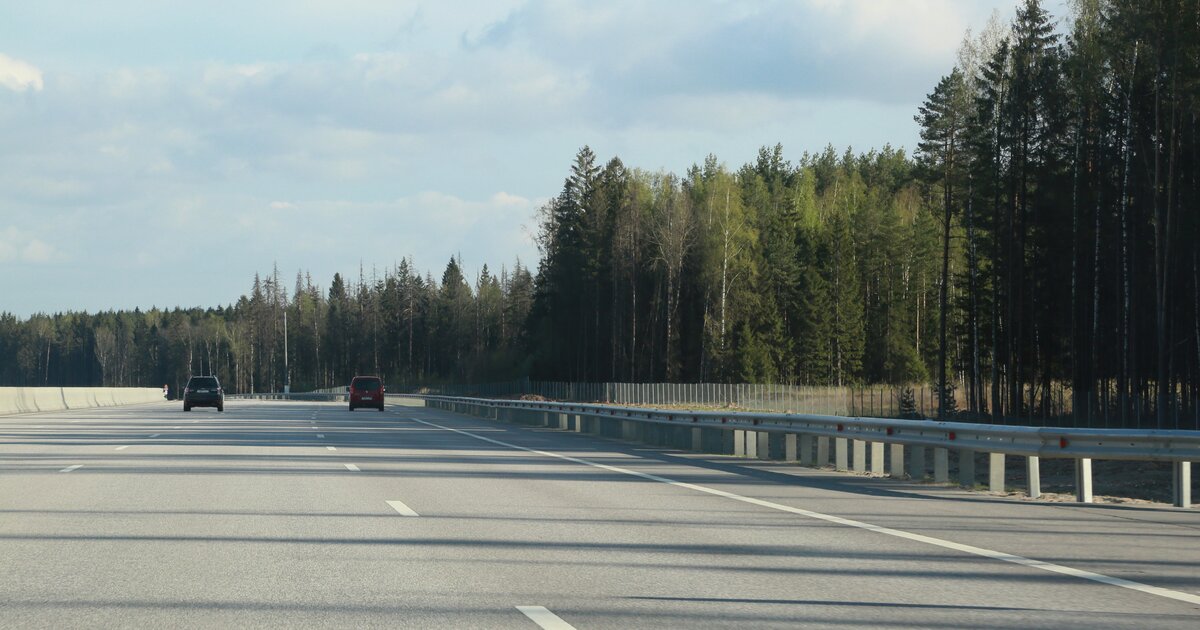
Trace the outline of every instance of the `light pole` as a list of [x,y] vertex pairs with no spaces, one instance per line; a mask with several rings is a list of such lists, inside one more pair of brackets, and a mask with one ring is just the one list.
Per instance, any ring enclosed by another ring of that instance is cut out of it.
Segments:
[[290,365],[288,359],[288,330],[286,304],[283,313],[284,317],[285,337],[285,377],[284,392],[285,394],[290,393]]

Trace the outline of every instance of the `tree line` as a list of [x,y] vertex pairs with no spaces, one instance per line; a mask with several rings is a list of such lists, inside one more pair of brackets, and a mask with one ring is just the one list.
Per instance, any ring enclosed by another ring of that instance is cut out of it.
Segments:
[[[1026,0],[1007,24],[997,20],[965,39],[957,61],[914,113],[921,139],[913,155],[888,147],[859,153],[831,148],[786,160],[782,146],[764,147],[750,163],[732,169],[712,154],[681,174],[627,167],[618,157],[603,161],[586,146],[576,154],[560,193],[540,208],[537,274],[520,265],[467,279],[460,260],[451,258],[439,281],[406,261],[351,282],[337,274],[327,292],[299,274],[290,295],[275,274],[255,279],[249,295],[224,308],[0,318],[0,383],[14,384],[142,384],[179,381],[191,372],[217,370],[239,391],[280,389],[289,376],[294,390],[343,384],[354,372],[380,373],[394,383],[480,382],[518,377],[582,381],[762,382],[834,385],[935,383],[946,416],[1043,418],[1070,408],[1076,422],[1107,426],[1196,426],[1200,396],[1200,224],[1196,211],[1200,170],[1200,0],[1074,0],[1060,23],[1037,0]],[[288,358],[284,364],[284,313],[288,322]]]
[[421,275],[407,258],[384,272],[362,273],[352,282],[335,273],[327,292],[314,284],[310,274],[298,272],[290,294],[276,270],[265,278],[256,275],[248,295],[227,307],[34,315],[24,322],[9,314],[0,315],[0,385],[169,386],[177,392],[191,375],[217,374],[229,392],[281,391],[288,384],[294,392],[343,385],[355,374],[377,374],[396,384],[506,378],[526,368],[517,350],[523,342],[523,325],[532,304],[534,282],[530,271],[519,262],[495,275],[485,266],[473,279],[465,276],[459,259],[451,258],[439,282],[431,274]]
[[1038,0],[1026,0],[1008,25],[995,22],[963,44],[957,64],[936,84],[915,115],[921,139],[913,158],[891,148],[859,154],[826,151],[787,162],[779,146],[761,150],[756,161],[731,171],[711,156],[682,175],[629,170],[616,158],[601,166],[588,148],[579,152],[560,194],[544,209],[541,264],[531,326],[536,372],[584,380],[743,380],[817,384],[935,382],[946,414],[961,411],[980,417],[1049,417],[1054,408],[1070,407],[1079,421],[1115,426],[1195,426],[1200,378],[1200,274],[1197,209],[1200,168],[1200,4],[1195,0],[1076,0],[1060,29]]

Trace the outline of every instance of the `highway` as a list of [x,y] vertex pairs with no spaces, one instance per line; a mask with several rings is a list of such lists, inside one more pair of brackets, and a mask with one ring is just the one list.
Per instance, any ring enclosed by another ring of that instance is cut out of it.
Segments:
[[801,468],[793,465],[658,449],[567,432],[503,424],[409,405],[349,412],[341,403],[228,401],[223,415],[207,408],[185,413],[174,403],[0,417],[0,626],[26,628],[107,627],[416,627],[486,628],[879,627],[1009,628],[1040,627],[1200,627],[1200,512],[1157,507],[1032,503],[959,490]]

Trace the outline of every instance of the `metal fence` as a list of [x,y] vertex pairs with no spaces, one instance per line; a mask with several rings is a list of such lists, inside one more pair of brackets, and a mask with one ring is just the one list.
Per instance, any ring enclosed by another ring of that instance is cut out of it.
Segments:
[[[526,379],[476,384],[388,384],[389,393],[540,400],[649,406],[816,414],[858,417],[923,419],[939,417],[939,398],[934,384],[895,385],[809,386],[778,384],[714,383],[634,383],[537,381]],[[1026,394],[1032,403],[1014,413],[1006,411],[1002,423],[1038,426],[1074,426],[1104,428],[1156,427],[1152,405],[1139,401],[1138,412],[1122,415],[1110,404],[1116,399],[1110,392],[1077,416],[1072,409],[1072,391],[1066,383],[1055,382]],[[1173,399],[1169,422],[1161,428],[1200,429],[1200,412],[1194,404],[1186,402],[1188,393],[1180,391]],[[951,389],[953,412],[946,418],[968,422],[993,422],[987,413],[972,413],[965,388]],[[991,403],[991,387],[985,383],[975,404],[986,409]],[[322,389],[317,392],[338,393],[346,391],[344,386]]]

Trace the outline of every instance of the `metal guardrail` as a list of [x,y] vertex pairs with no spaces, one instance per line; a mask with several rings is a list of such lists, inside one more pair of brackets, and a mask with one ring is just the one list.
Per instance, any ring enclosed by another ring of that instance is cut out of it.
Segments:
[[226,395],[226,399],[237,400],[286,400],[309,401],[344,402],[346,397],[346,393],[330,393],[309,392],[305,393],[255,393],[233,394]]
[[871,472],[883,473],[884,445],[891,447],[891,475],[904,476],[904,447],[910,447],[910,477],[925,477],[925,448],[933,448],[935,481],[949,482],[949,453],[957,453],[962,484],[975,486],[974,453],[989,453],[989,489],[1004,490],[1004,456],[1026,457],[1029,496],[1040,496],[1040,458],[1062,458],[1075,460],[1077,498],[1084,503],[1092,500],[1091,460],[1160,461],[1172,462],[1175,506],[1191,506],[1191,461],[1200,461],[1200,431],[1181,431],[1031,427],[928,421],[749,412],[682,411],[577,403],[563,403],[436,396],[415,396],[426,400],[427,406],[499,420],[530,421],[544,425],[634,439],[644,438],[644,427],[674,427],[691,433],[676,442],[691,440],[692,450],[701,450],[704,429],[732,432],[733,455],[766,457],[771,433],[785,436],[785,459],[820,465],[829,464],[829,440],[834,440],[835,469],[849,470],[853,445],[853,469],[865,473],[869,446]]

